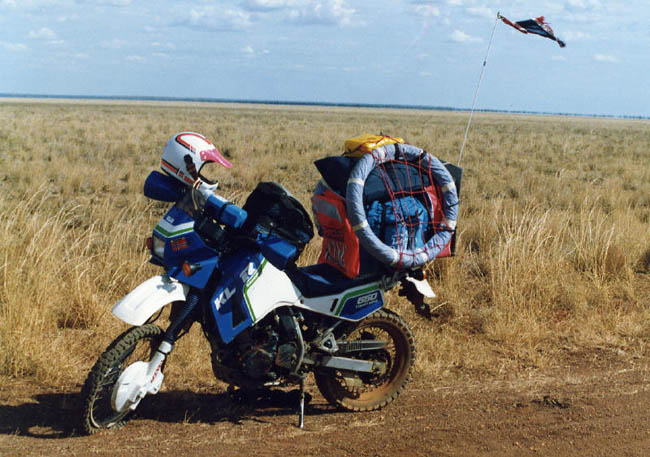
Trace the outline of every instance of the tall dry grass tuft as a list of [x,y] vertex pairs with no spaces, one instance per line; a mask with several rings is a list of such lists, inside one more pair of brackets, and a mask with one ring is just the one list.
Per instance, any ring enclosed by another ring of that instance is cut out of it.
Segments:
[[142,216],[125,209],[114,214],[115,221],[107,225],[98,215],[108,211],[106,205],[91,207],[69,202],[54,211],[46,209],[57,197],[46,187],[42,187],[17,198],[3,206],[0,222],[5,229],[5,236],[0,243],[0,252],[4,255],[0,271],[2,290],[0,305],[0,334],[7,350],[3,350],[2,371],[12,375],[32,375],[50,379],[65,376],[61,371],[79,362],[79,353],[67,349],[66,344],[71,341],[74,348],[74,334],[90,335],[109,317],[110,309],[107,305],[138,283],[140,278],[146,275],[147,257],[138,240],[133,238],[132,225],[147,224]]
[[596,286],[602,285],[609,279],[613,279],[625,275],[632,259],[627,259],[622,250],[617,244],[617,228],[615,224],[610,222],[611,217],[595,204],[586,204],[582,206],[579,212],[577,222],[570,230],[570,237],[573,247],[572,262],[575,269],[584,273],[593,280]]
[[[100,352],[126,326],[110,315],[111,305],[141,282],[160,271],[147,263],[144,240],[169,205],[150,201],[142,196],[142,183],[151,169],[156,169],[164,142],[175,132],[190,130],[207,134],[235,166],[221,175],[221,193],[240,205],[259,181],[276,181],[287,187],[307,208],[319,174],[311,162],[328,155],[341,154],[344,138],[379,131],[404,138],[443,159],[455,163],[466,121],[466,114],[423,111],[225,105],[221,104],[99,103],[1,103],[0,108],[0,223],[5,230],[0,242],[0,375],[31,377],[63,385],[79,384]],[[438,297],[432,304],[434,319],[423,320],[395,293],[388,294],[389,306],[406,317],[416,333],[419,346],[418,373],[433,377],[519,376],[535,369],[558,365],[569,353],[596,346],[646,355],[650,323],[650,153],[647,147],[650,123],[639,121],[478,114],[475,118],[464,156],[457,257],[435,261],[426,269]],[[187,387],[214,383],[208,360],[209,350],[197,328],[179,343],[167,367],[166,385]],[[320,249],[319,239],[312,240],[301,257],[301,264],[316,263]]]

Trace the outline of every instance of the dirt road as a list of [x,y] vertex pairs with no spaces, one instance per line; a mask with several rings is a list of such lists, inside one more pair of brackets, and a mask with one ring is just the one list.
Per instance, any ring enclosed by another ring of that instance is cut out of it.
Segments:
[[298,429],[294,393],[282,393],[239,404],[225,393],[207,391],[164,391],[142,406],[138,415],[125,428],[92,436],[80,436],[75,431],[77,393],[57,391],[46,386],[35,386],[26,381],[0,378],[0,455],[100,455],[346,456],[609,456],[650,456],[650,360],[603,349],[577,355],[568,364],[549,371],[511,380],[460,381],[437,383],[416,375],[403,396],[383,411],[368,413],[343,413],[330,408],[311,384],[310,389],[314,396],[308,408],[304,430]]

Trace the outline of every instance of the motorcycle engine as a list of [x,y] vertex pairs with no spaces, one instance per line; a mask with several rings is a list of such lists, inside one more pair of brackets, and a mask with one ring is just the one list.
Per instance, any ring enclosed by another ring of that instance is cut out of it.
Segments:
[[257,379],[274,380],[277,376],[270,371],[273,366],[273,358],[271,354],[263,348],[256,347],[251,349],[242,356],[242,367],[245,372],[250,378]]
[[232,384],[253,386],[275,381],[281,376],[293,370],[298,360],[298,346],[295,333],[283,318],[275,319],[270,316],[267,325],[252,328],[237,336],[231,344],[225,347],[220,345],[216,340],[212,340],[212,364],[214,373],[217,378]]
[[239,358],[242,369],[247,376],[255,380],[274,381],[278,376],[272,371],[279,338],[278,334],[272,328],[266,327],[243,337],[239,343]]

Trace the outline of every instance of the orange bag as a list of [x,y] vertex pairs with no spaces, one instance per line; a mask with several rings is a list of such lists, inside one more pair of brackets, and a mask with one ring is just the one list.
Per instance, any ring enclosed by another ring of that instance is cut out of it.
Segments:
[[[431,211],[432,227],[438,229],[445,220],[442,204],[442,196],[439,186],[432,184],[424,188],[428,199],[428,203]],[[449,242],[441,249],[436,258],[442,258],[454,256],[456,232],[454,232]]]
[[360,266],[359,241],[353,230],[347,216],[345,199],[328,188],[322,193],[312,196],[312,207],[319,232],[323,238],[321,252],[318,262],[328,264],[337,269],[347,277],[352,278],[358,277]]

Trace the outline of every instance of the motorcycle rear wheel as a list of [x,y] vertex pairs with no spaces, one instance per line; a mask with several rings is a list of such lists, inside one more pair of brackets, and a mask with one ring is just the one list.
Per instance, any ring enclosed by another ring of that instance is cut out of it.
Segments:
[[111,405],[111,397],[116,383],[121,373],[132,363],[139,360],[148,361],[159,345],[162,337],[162,329],[152,323],[138,327],[133,327],[116,338],[99,358],[89,373],[81,392],[83,404],[82,428],[86,434],[93,434],[102,429],[116,429],[125,425],[129,418],[130,410],[120,413],[114,411]]
[[371,411],[381,409],[397,398],[403,390],[410,377],[416,355],[416,350],[414,336],[405,321],[395,313],[385,310],[379,310],[369,317],[347,327],[340,334],[336,341],[348,341],[373,339],[386,341],[386,348],[375,351],[361,351],[355,354],[345,354],[346,357],[380,361],[386,363],[386,372],[382,374],[357,374],[362,386],[350,386],[345,373],[338,371],[321,371],[315,373],[315,379],[318,389],[330,404],[352,411]]

